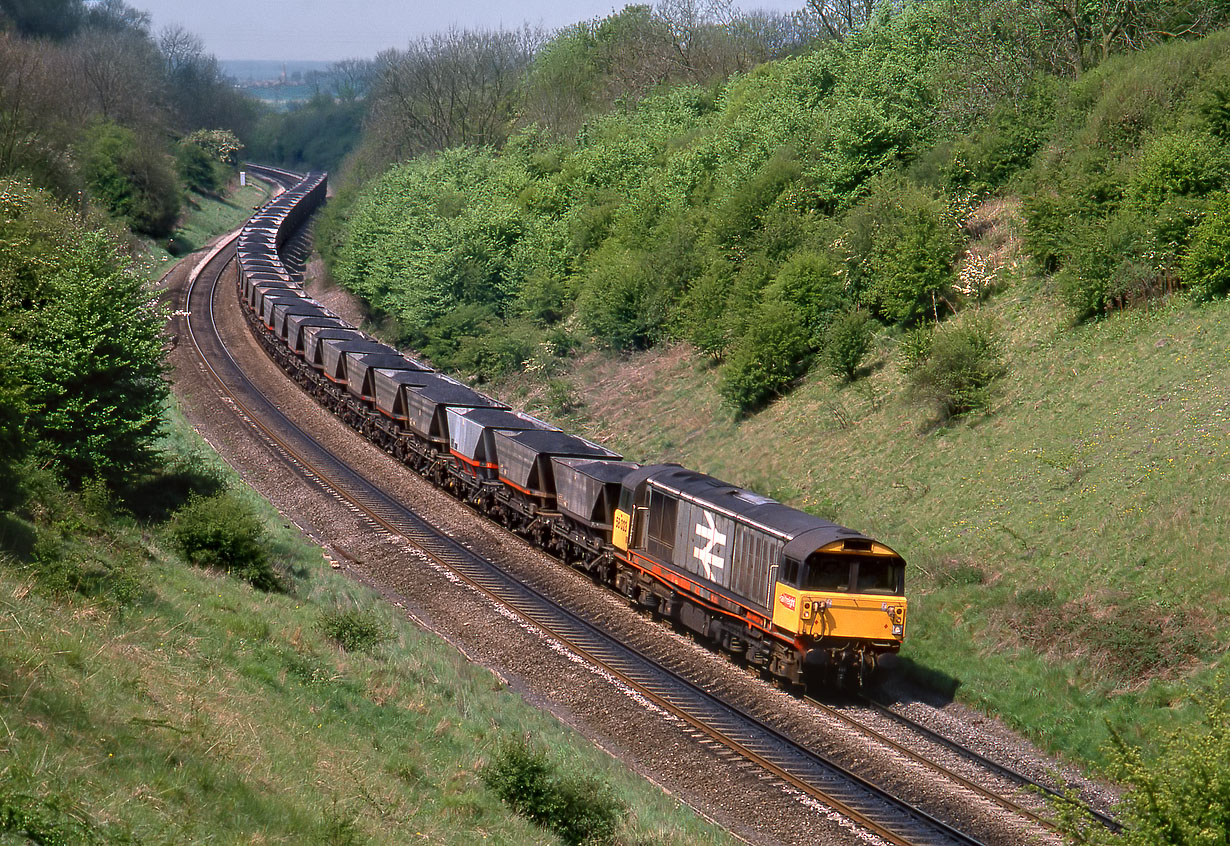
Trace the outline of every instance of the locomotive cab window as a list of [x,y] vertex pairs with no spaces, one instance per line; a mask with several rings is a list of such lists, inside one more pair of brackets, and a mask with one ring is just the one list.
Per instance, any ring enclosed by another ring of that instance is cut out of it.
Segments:
[[807,558],[803,589],[848,592],[851,588],[852,577],[851,556],[814,553]]
[[898,559],[859,558],[857,563],[856,576],[856,590],[860,593],[887,594],[903,594],[903,569]]

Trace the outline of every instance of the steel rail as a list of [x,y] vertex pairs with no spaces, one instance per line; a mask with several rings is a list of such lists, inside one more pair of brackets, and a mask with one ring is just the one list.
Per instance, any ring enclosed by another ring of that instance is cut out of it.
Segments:
[[[1018,770],[988,757],[903,714],[893,710],[886,705],[865,694],[857,699],[861,704],[923,736],[929,740],[1020,786],[1037,791],[1054,800],[1067,801],[1067,797],[1058,791]],[[1084,803],[1083,809],[1113,833],[1122,831],[1122,824],[1115,818]],[[1037,820],[1053,830],[1054,823],[1045,819]],[[826,705],[809,699],[811,703],[827,709]]]
[[[810,705],[829,717],[866,735],[882,745],[936,774],[954,782],[966,789],[1012,813],[1025,817],[1034,823],[1055,831],[1055,825],[1051,820],[1003,795],[999,794],[932,760],[833,706],[809,695],[803,698]],[[951,750],[972,758],[978,754],[952,743],[943,745]]]

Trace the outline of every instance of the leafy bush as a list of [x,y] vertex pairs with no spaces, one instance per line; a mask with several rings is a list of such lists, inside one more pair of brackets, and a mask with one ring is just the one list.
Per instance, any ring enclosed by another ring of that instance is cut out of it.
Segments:
[[936,308],[936,298],[944,295],[956,278],[959,233],[954,220],[943,200],[932,192],[899,179],[883,180],[846,218],[847,230],[844,240],[849,281],[856,296],[887,322],[908,326]]
[[[0,331],[0,478],[16,479],[18,468],[31,446],[30,434],[26,431],[25,422],[28,411],[25,399],[25,386],[19,376],[16,346],[4,333]],[[19,486],[12,484],[0,485],[0,512],[19,499]]]
[[392,640],[394,636],[384,619],[373,611],[366,611],[359,609],[324,610],[321,617],[320,629],[328,637],[333,640],[344,650],[350,652],[370,652],[382,643]]
[[820,356],[830,373],[847,381],[853,381],[860,366],[871,346],[873,320],[864,312],[852,312],[839,317],[831,323],[825,333]]
[[522,739],[504,746],[497,755],[482,771],[482,779],[501,799],[518,813],[556,834],[563,842],[572,846],[614,843],[616,831],[627,810],[607,785],[592,777],[570,776],[557,772],[542,751],[534,749]]
[[722,243],[746,241],[760,228],[762,215],[792,183],[801,177],[801,167],[793,150],[784,148],[762,166],[756,174],[729,194],[721,206],[715,212],[713,223],[715,241]]
[[909,374],[910,390],[915,399],[933,405],[943,419],[989,408],[991,400],[991,389],[994,382],[1003,372],[1001,343],[990,320],[971,312],[961,319],[941,326],[934,330],[927,355]]
[[925,323],[906,331],[899,344],[899,354],[903,371],[909,373],[921,366],[929,358],[934,334],[933,324]]
[[763,304],[755,322],[733,350],[725,367],[718,390],[723,399],[739,412],[746,412],[764,405],[771,397],[781,394],[790,383],[806,369],[810,352],[807,332],[800,311],[792,305],[775,299]]
[[167,386],[163,380],[162,317],[140,277],[126,269],[130,263],[104,231],[93,231],[68,209],[60,207],[44,192],[7,181],[0,183],[0,363],[4,363],[0,389],[5,401],[0,417],[0,447],[11,448],[8,459],[17,459],[23,444],[73,482],[96,477],[118,484],[153,462],[155,439],[160,431]]
[[947,183],[950,188],[968,190],[978,194],[1000,188],[1030,166],[1036,153],[1045,142],[1054,117],[1055,83],[1043,77],[1032,84],[1023,99],[1003,100],[994,108],[985,125],[956,144],[951,153]]
[[662,336],[667,320],[667,304],[662,296],[662,291],[640,263],[638,256],[622,251],[603,251],[604,257],[596,263],[577,301],[577,310],[583,324],[600,341],[618,350],[646,349]]
[[143,142],[130,130],[112,123],[100,123],[87,132],[83,153],[83,172],[93,196],[98,199],[115,215],[137,231],[156,237],[168,235],[173,229],[180,210],[180,189],[168,156],[156,147]]
[[1140,153],[1139,161],[1127,185],[1127,199],[1138,208],[1153,209],[1172,196],[1204,196],[1224,185],[1230,165],[1226,149],[1219,141],[1204,133],[1189,131],[1161,135],[1148,140]]
[[725,355],[730,342],[730,337],[727,304],[730,281],[712,273],[704,276],[689,288],[682,301],[680,322],[684,325],[680,333],[698,349],[715,361],[720,361]]
[[1060,295],[1081,320],[1102,313],[1131,289],[1133,280],[1149,276],[1149,271],[1140,267],[1149,251],[1150,239],[1147,222],[1143,216],[1128,208],[1124,208],[1106,219],[1099,219],[1074,225],[1074,243],[1069,251],[1069,262],[1057,278]]
[[[1147,757],[1140,749],[1131,746],[1117,734],[1113,735],[1111,775],[1129,787],[1117,813],[1125,826],[1123,832],[1115,835],[1090,818],[1076,800],[1064,806],[1059,829],[1075,842],[1100,846],[1151,846],[1155,844],[1183,844],[1187,846],[1212,846],[1230,841],[1230,709],[1224,696],[1205,694],[1203,720],[1197,725],[1170,731],[1157,752]],[[1215,683],[1215,690],[1224,690],[1224,678]]]
[[175,152],[176,168],[180,179],[188,189],[204,194],[212,194],[220,190],[224,181],[221,166],[204,148],[196,144],[184,141],[177,145]]
[[[121,608],[138,605],[147,594],[139,563],[134,556],[110,543],[105,528],[81,524],[76,516],[57,524],[41,528],[38,532],[29,560],[23,567],[45,591],[54,596],[65,597],[76,595]],[[99,554],[94,546],[106,549],[106,554]]]
[[1197,300],[1209,300],[1230,294],[1230,263],[1227,259],[1230,254],[1230,199],[1222,198],[1213,204],[1205,217],[1194,230],[1189,250],[1182,264],[1181,279],[1192,291]]
[[845,289],[844,278],[840,264],[827,253],[804,250],[795,253],[781,268],[764,293],[766,299],[779,299],[796,307],[814,345],[818,346],[829,323],[849,307],[849,297]]
[[247,582],[261,591],[283,591],[285,587],[270,558],[264,530],[255,514],[239,497],[228,491],[210,497],[192,496],[186,505],[174,514],[170,528],[172,542],[188,561],[196,565],[219,570]]

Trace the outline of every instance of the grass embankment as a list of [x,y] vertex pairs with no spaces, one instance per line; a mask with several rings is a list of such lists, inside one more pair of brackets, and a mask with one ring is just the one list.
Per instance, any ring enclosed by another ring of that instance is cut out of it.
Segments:
[[[0,770],[0,809],[59,842],[356,842],[542,843],[545,833],[509,811],[482,781],[479,771],[503,745],[528,736],[567,772],[597,775],[634,811],[621,832],[625,842],[670,843],[724,842],[722,835],[517,696],[441,641],[407,623],[375,595],[332,572],[319,553],[253,495],[251,506],[263,509],[275,557],[292,575],[288,594],[259,593],[240,581],[186,566],[170,552],[157,526],[95,510],[70,496],[46,504],[41,535],[61,531],[72,566],[105,568],[121,561],[126,588],[50,595],[45,567],[10,563],[0,569],[0,723],[4,763]],[[359,608],[392,636],[371,654],[343,652],[321,629],[328,611]]]
[[[881,538],[907,557],[911,608],[904,667],[956,688],[957,697],[1001,716],[1053,749],[1101,762],[1108,723],[1129,740],[1153,741],[1158,730],[1199,714],[1181,706],[1187,693],[1215,684],[1230,637],[1230,485],[1230,302],[1194,307],[1184,299],[1148,305],[1074,328],[1061,317],[1065,310],[1035,282],[1018,279],[984,306],[1007,338],[1007,369],[991,413],[936,426],[929,410],[909,404],[893,337],[883,335],[867,376],[849,384],[814,373],[792,393],[753,418],[737,419],[721,404],[712,367],[685,346],[623,358],[588,357],[567,376],[580,408],[562,421],[641,461],[672,460],[753,488]],[[518,384],[505,389],[506,397],[541,409],[563,392]]]
[[[631,809],[616,832],[616,843],[726,843],[726,836],[522,699],[440,640],[410,624],[376,595],[332,571],[319,552],[222,466],[178,416],[168,434],[166,467],[116,501],[97,484],[72,494],[40,471],[27,471],[25,502],[0,521],[0,843],[15,837],[51,844],[232,842],[541,843],[552,836],[514,813],[483,780],[484,768],[506,748],[523,755],[525,737],[567,783],[597,790]],[[263,593],[234,578],[187,565],[173,549],[171,513],[195,491],[230,489],[263,522],[266,546],[284,579],[286,591]],[[338,644],[349,637],[373,648],[347,651]]]

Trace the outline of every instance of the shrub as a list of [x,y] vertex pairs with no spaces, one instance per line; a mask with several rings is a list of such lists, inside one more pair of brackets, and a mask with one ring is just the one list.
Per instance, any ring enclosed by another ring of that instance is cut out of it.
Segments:
[[1103,149],[1081,149],[1071,153],[1069,162],[1051,165],[1052,171],[1044,170],[1045,164],[1036,167],[1033,178],[1039,183],[1032,192],[1026,192],[1023,205],[1026,220],[1025,243],[1028,252],[1047,273],[1054,272],[1070,262],[1072,251],[1087,243],[1087,227],[1096,226],[1119,207],[1124,191],[1121,175],[1112,156]]
[[863,312],[852,312],[839,317],[831,323],[825,333],[821,356],[828,370],[834,375],[852,382],[858,369],[870,348],[872,336],[872,320]]
[[715,212],[713,223],[714,239],[719,243],[736,243],[747,240],[760,229],[764,213],[803,173],[793,149],[783,148],[764,164],[756,174],[733,190]]
[[1060,295],[1074,311],[1078,319],[1082,320],[1103,313],[1120,292],[1118,280],[1125,275],[1136,276],[1132,266],[1146,254],[1149,237],[1146,221],[1137,212],[1123,208],[1108,219],[1092,221],[1076,226],[1068,264],[1057,278]]
[[700,351],[706,354],[714,361],[720,361],[725,355],[730,342],[728,304],[728,294],[731,284],[730,280],[717,273],[709,273],[702,277],[688,290],[681,303],[681,324],[680,333]]
[[176,169],[181,180],[188,189],[204,194],[215,194],[222,186],[223,180],[220,166],[203,147],[186,141],[180,143],[175,150]]
[[805,370],[810,350],[807,331],[804,326],[801,313],[793,305],[777,300],[770,300],[763,305],[756,320],[731,353],[718,389],[722,397],[739,412],[746,412],[761,406],[772,397],[783,392],[790,382]]
[[1044,143],[1054,117],[1055,84],[1044,77],[1035,81],[1022,99],[1010,98],[997,103],[985,124],[957,144],[953,150],[949,181],[950,187],[963,188],[979,193],[997,189],[1030,166],[1036,153]]
[[357,609],[338,609],[323,612],[320,621],[320,630],[347,652],[370,652],[382,643],[392,640],[394,635],[383,619],[376,612]]
[[87,133],[84,149],[84,175],[94,197],[98,199],[116,216],[124,220],[135,230],[156,237],[170,234],[178,217],[180,205],[180,189],[167,155],[150,144],[144,143],[129,129],[110,123],[101,123]]
[[943,295],[956,279],[959,232],[954,220],[941,198],[904,180],[883,180],[867,199],[848,215],[844,242],[848,255],[849,280],[856,296],[887,322],[908,326],[935,309],[936,298]]
[[[1206,694],[1202,723],[1169,732],[1158,752],[1146,758],[1140,749],[1129,746],[1117,733],[1113,735],[1111,775],[1128,785],[1128,791],[1118,810],[1125,829],[1120,833],[1112,833],[1090,818],[1075,799],[1062,808],[1059,829],[1077,843],[1128,846],[1163,844],[1221,844],[1230,840],[1230,710],[1224,697]],[[1224,690],[1224,678],[1214,685],[1216,690]]]
[[[52,596],[67,597],[73,594],[120,608],[139,606],[147,593],[140,565],[133,555],[127,554],[102,533],[99,537],[87,535],[77,542],[72,534],[81,534],[81,525],[62,525],[39,530],[28,561],[23,569],[36,579],[42,589]],[[110,547],[107,554],[97,554],[94,549]]]
[[925,323],[906,332],[899,345],[899,354],[903,371],[909,373],[923,364],[930,355],[933,336],[934,332],[932,324]]
[[1001,343],[990,321],[974,313],[965,319],[938,327],[934,332],[927,357],[910,372],[910,390],[915,399],[934,405],[943,419],[988,408],[990,404],[992,383],[1003,373]]
[[53,264],[34,308],[12,322],[14,335],[24,344],[18,358],[28,412],[25,429],[71,482],[98,476],[116,485],[154,462],[156,442],[163,423],[163,405],[169,389],[163,379],[162,318],[140,276],[123,268],[124,260],[103,232],[78,233],[75,243],[56,247],[53,261],[29,261],[26,267]]
[[647,349],[660,339],[666,322],[668,305],[660,289],[635,255],[629,252],[614,251],[596,262],[577,301],[577,311],[583,324],[598,340],[619,350]]
[[1153,209],[1172,196],[1204,196],[1224,184],[1229,165],[1225,148],[1216,140],[1206,134],[1191,131],[1161,135],[1150,139],[1141,151],[1138,163],[1128,182],[1126,194],[1129,202],[1142,209]]
[[556,771],[543,752],[532,748],[523,740],[504,745],[495,759],[482,770],[482,779],[501,799],[518,813],[554,833],[565,843],[571,846],[613,843],[616,830],[627,810],[606,784],[592,777],[567,776]]
[[177,511],[172,520],[170,531],[173,544],[192,564],[219,570],[247,582],[261,591],[281,591],[285,588],[269,557],[267,540],[259,520],[247,505],[233,493],[226,491],[211,497],[192,496],[184,507]]
[[764,293],[766,299],[777,298],[794,306],[799,310],[803,323],[816,346],[824,335],[825,329],[834,317],[848,308],[849,300],[840,266],[829,254],[804,250],[796,253],[783,265]]
[[1230,262],[1226,261],[1230,253],[1230,199],[1222,198],[1215,203],[1194,231],[1189,249],[1181,267],[1181,280],[1191,288],[1194,297],[1199,300],[1208,300],[1230,294]]

